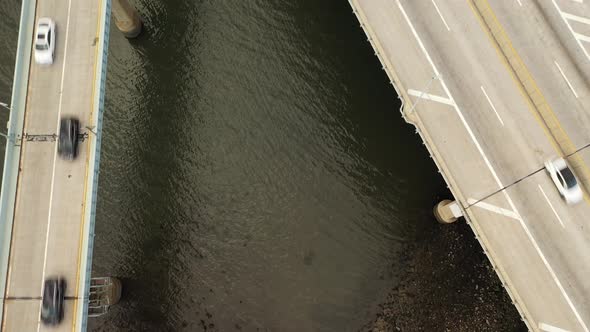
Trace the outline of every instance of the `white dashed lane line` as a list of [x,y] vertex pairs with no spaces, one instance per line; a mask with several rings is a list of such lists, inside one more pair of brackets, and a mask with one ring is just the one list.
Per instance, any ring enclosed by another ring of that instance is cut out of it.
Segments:
[[437,12],[443,23],[447,29],[449,32],[450,30],[450,28],[447,23],[439,9],[435,1],[436,0],[431,0]]
[[573,93],[576,98],[578,98],[578,95],[567,77],[557,62],[558,61],[554,61],[555,64],[557,68],[567,84],[570,89]]
[[565,228],[565,226],[562,220],[559,216],[542,188],[540,184],[539,183],[538,187],[554,214],[563,228]]
[[483,93],[486,98],[492,109],[496,115],[498,119],[502,125],[503,127],[504,125],[503,121],[496,109],[494,105],[490,99],[483,86],[481,86],[481,89]]

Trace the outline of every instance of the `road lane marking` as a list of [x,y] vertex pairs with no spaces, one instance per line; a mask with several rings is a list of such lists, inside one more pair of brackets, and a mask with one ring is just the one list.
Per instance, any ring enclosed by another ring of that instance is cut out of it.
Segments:
[[408,89],[407,91],[409,95],[412,95],[422,99],[430,100],[452,106],[454,106],[454,102],[451,99],[435,95],[420,91],[412,89]]
[[522,7],[522,3],[521,0],[517,0],[518,4]]
[[[86,208],[92,209],[92,201],[89,208],[87,205],[88,185],[88,179],[90,167],[89,163],[91,151],[91,138],[87,142],[87,149],[85,169],[83,202],[82,206],[81,221],[78,248],[78,255],[76,273],[76,286],[74,296],[74,309],[72,321],[72,332],[76,332],[78,305],[79,301],[80,275],[80,269],[82,262],[82,257],[84,238],[83,234],[85,229],[86,220],[85,216]],[[91,123],[94,111],[94,104],[96,89],[96,79],[99,56],[99,44],[95,42],[95,57],[93,65],[93,72],[91,103],[89,121]],[[98,0],[98,12],[96,24],[95,41],[105,42],[101,38],[105,39],[104,34],[100,35],[101,29],[101,20],[102,16],[101,11],[103,7],[103,0]],[[95,111],[100,112],[100,103],[99,101],[97,110]],[[98,144],[97,136],[95,135],[96,144]],[[89,242],[90,238],[94,234],[89,234]],[[104,68],[106,71],[106,64],[104,64]],[[98,123],[96,123],[97,128],[98,130]],[[105,14],[110,16],[110,13]],[[109,28],[106,26],[105,30]],[[98,177],[98,174],[94,176]]]
[[[467,123],[462,113],[453,98],[443,79],[440,78],[440,82],[443,89],[452,103],[455,110],[467,132],[468,132],[469,136],[479,152],[497,184],[499,185],[499,188],[505,188],[495,171],[470,127]],[[397,0],[397,4],[412,32],[422,51],[433,70],[436,76],[441,78],[440,72],[439,72],[418,35],[405,10],[401,4],[400,0]]]
[[547,136],[551,144],[560,155],[570,155],[570,162],[577,173],[583,185],[584,197],[585,201],[590,205],[590,169],[579,154],[577,148],[564,129],[557,116],[553,111],[535,80],[518,53],[514,48],[510,39],[491,8],[487,0],[470,0],[468,1],[499,55],[517,85],[525,100],[529,105],[533,115]]
[[[588,332],[588,328],[582,319],[577,310],[551,266],[522,218],[520,217],[520,223],[532,244],[563,296],[584,331]],[[499,29],[500,33],[504,33],[502,28],[490,7],[489,3],[485,0],[471,0],[469,3],[472,9],[475,13],[483,27],[492,41],[497,41],[493,45],[495,46],[500,55],[504,54],[502,49],[500,49],[496,38],[498,38],[493,32],[483,16],[482,17],[480,6],[484,6],[484,8],[491,17],[492,21],[497,24],[496,29]],[[515,213],[521,216],[509,195],[508,195],[505,190],[502,191]],[[510,69],[512,66],[507,58],[503,58],[506,64]],[[518,53],[514,52],[514,53],[518,59]],[[512,47],[511,43],[509,41],[509,47]],[[477,1],[480,4],[476,4]]]
[[[47,257],[49,240],[49,236],[51,223],[52,205],[55,181],[55,175],[57,156],[58,142],[56,142],[54,150],[54,156],[50,192],[47,227],[45,244],[43,265],[41,283],[41,288],[40,293],[43,294],[43,290],[47,261]],[[57,131],[59,132],[60,119],[63,102],[63,91],[67,58],[67,51],[69,31],[71,6],[71,0],[68,0],[68,6],[65,37],[63,61],[61,82],[60,83],[60,93],[58,106],[57,123]],[[37,324],[37,332],[40,330],[41,322],[40,319]],[[39,312],[41,311],[42,301],[39,304]]]
[[519,216],[519,221],[524,230],[532,244],[542,260],[542,261],[549,272],[552,278],[558,287],[560,291],[564,297],[568,305],[573,312],[584,331],[588,332],[588,329],[585,323],[582,319],[577,310],[563,286],[557,277],[553,269],[548,262],[545,256],[542,252],[539,246],[529,230],[513,202],[506,192],[505,190],[501,191],[504,193],[510,205],[513,209],[515,213]]
[[519,216],[515,213],[513,211],[496,206],[485,202],[476,200],[472,198],[468,198],[467,202],[472,206],[476,206],[483,209],[511,218],[516,219],[514,220],[519,220]]
[[567,18],[566,19],[582,23],[590,25],[590,19],[565,12],[562,12],[563,17]]
[[577,99],[578,97],[578,96],[575,90],[570,82],[559,65],[555,60],[554,62],[555,64],[562,76],[571,90],[575,96]]
[[481,89],[487,100],[490,105],[495,113],[498,119],[502,125],[503,127],[504,125],[504,124],[500,116],[492,102],[484,89],[483,85],[482,87],[481,85]]
[[549,205],[554,214],[557,218],[563,228],[565,228],[565,226],[562,220],[559,216],[542,188],[540,184],[538,184],[538,187],[544,197]]
[[450,29],[446,22],[435,1],[436,0],[431,0],[435,8],[443,23],[447,29],[449,32],[450,30]]
[[547,332],[570,332],[570,331],[553,326],[545,323],[539,323],[538,326],[540,330]]
[[579,37],[586,37],[583,35],[579,34],[575,32],[574,31],[567,19],[564,15],[565,14],[560,8],[557,4],[555,0],[552,0],[552,2],[562,18],[562,19],[568,28],[570,32],[574,37],[575,38],[578,45],[582,50],[588,60],[590,60],[590,56],[583,45],[581,44],[580,40],[582,40],[583,39]]
[[[562,294],[571,310],[573,311],[576,318],[585,331],[588,332],[588,329],[585,323],[582,319],[570,298],[566,292],[539,246],[529,230],[509,195],[505,190],[500,190],[517,216],[518,215],[520,224],[531,243]],[[459,109],[457,105],[454,103],[454,107],[457,113],[471,138],[496,182],[500,188],[505,188],[482,149],[480,145]],[[425,48],[406,12],[401,4],[400,0],[397,0],[397,4],[412,32],[427,60],[433,69],[434,73],[439,77],[439,72]],[[454,102],[452,95],[451,96],[450,92],[441,78],[441,85],[447,95]]]
[[574,32],[574,37],[575,35],[576,39],[586,42],[590,42],[590,37],[587,36],[576,32]]

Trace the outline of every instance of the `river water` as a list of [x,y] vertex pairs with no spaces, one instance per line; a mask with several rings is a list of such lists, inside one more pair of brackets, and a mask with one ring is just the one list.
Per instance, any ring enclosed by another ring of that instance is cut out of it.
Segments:
[[[112,24],[111,30],[93,270],[93,276],[119,276],[125,284],[123,300],[104,317],[90,320],[89,331],[355,331],[373,319],[378,305],[405,267],[394,264],[404,242],[411,241],[419,230],[432,224],[431,209],[438,193],[446,189],[413,128],[402,121],[397,97],[347,1],[291,1],[231,0],[224,1],[146,0],[134,2],[144,19],[145,31],[137,40],[127,41]],[[0,1],[0,101],[9,100],[20,5],[16,0]],[[7,121],[7,114],[0,111],[0,120]]]

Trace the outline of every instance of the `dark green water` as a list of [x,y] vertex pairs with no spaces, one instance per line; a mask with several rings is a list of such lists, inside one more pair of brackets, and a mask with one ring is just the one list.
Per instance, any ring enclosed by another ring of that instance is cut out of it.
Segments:
[[[124,300],[104,317],[90,320],[90,331],[354,331],[373,319],[377,306],[405,266],[395,266],[402,243],[414,238],[417,231],[432,224],[431,209],[444,186],[418,136],[400,117],[398,100],[347,1],[244,1],[143,0],[134,2],[144,18],[145,32],[138,40],[128,41],[112,25],[106,96],[106,107],[93,268],[94,276],[114,275],[124,279]],[[20,5],[16,0],[0,1],[0,101],[9,100]],[[0,111],[0,121],[8,119]]]

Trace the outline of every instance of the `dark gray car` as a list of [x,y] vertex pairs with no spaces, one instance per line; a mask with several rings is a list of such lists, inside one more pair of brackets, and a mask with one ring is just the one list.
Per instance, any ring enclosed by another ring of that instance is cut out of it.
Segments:
[[58,155],[64,159],[72,160],[76,158],[78,153],[78,140],[80,124],[79,120],[73,117],[65,117],[60,120],[60,124],[58,142]]
[[66,283],[64,279],[58,277],[56,278],[50,278],[46,279],[44,285],[42,302],[41,313],[40,312],[42,322],[47,325],[57,325],[62,321],[64,314],[64,298],[66,286]]

